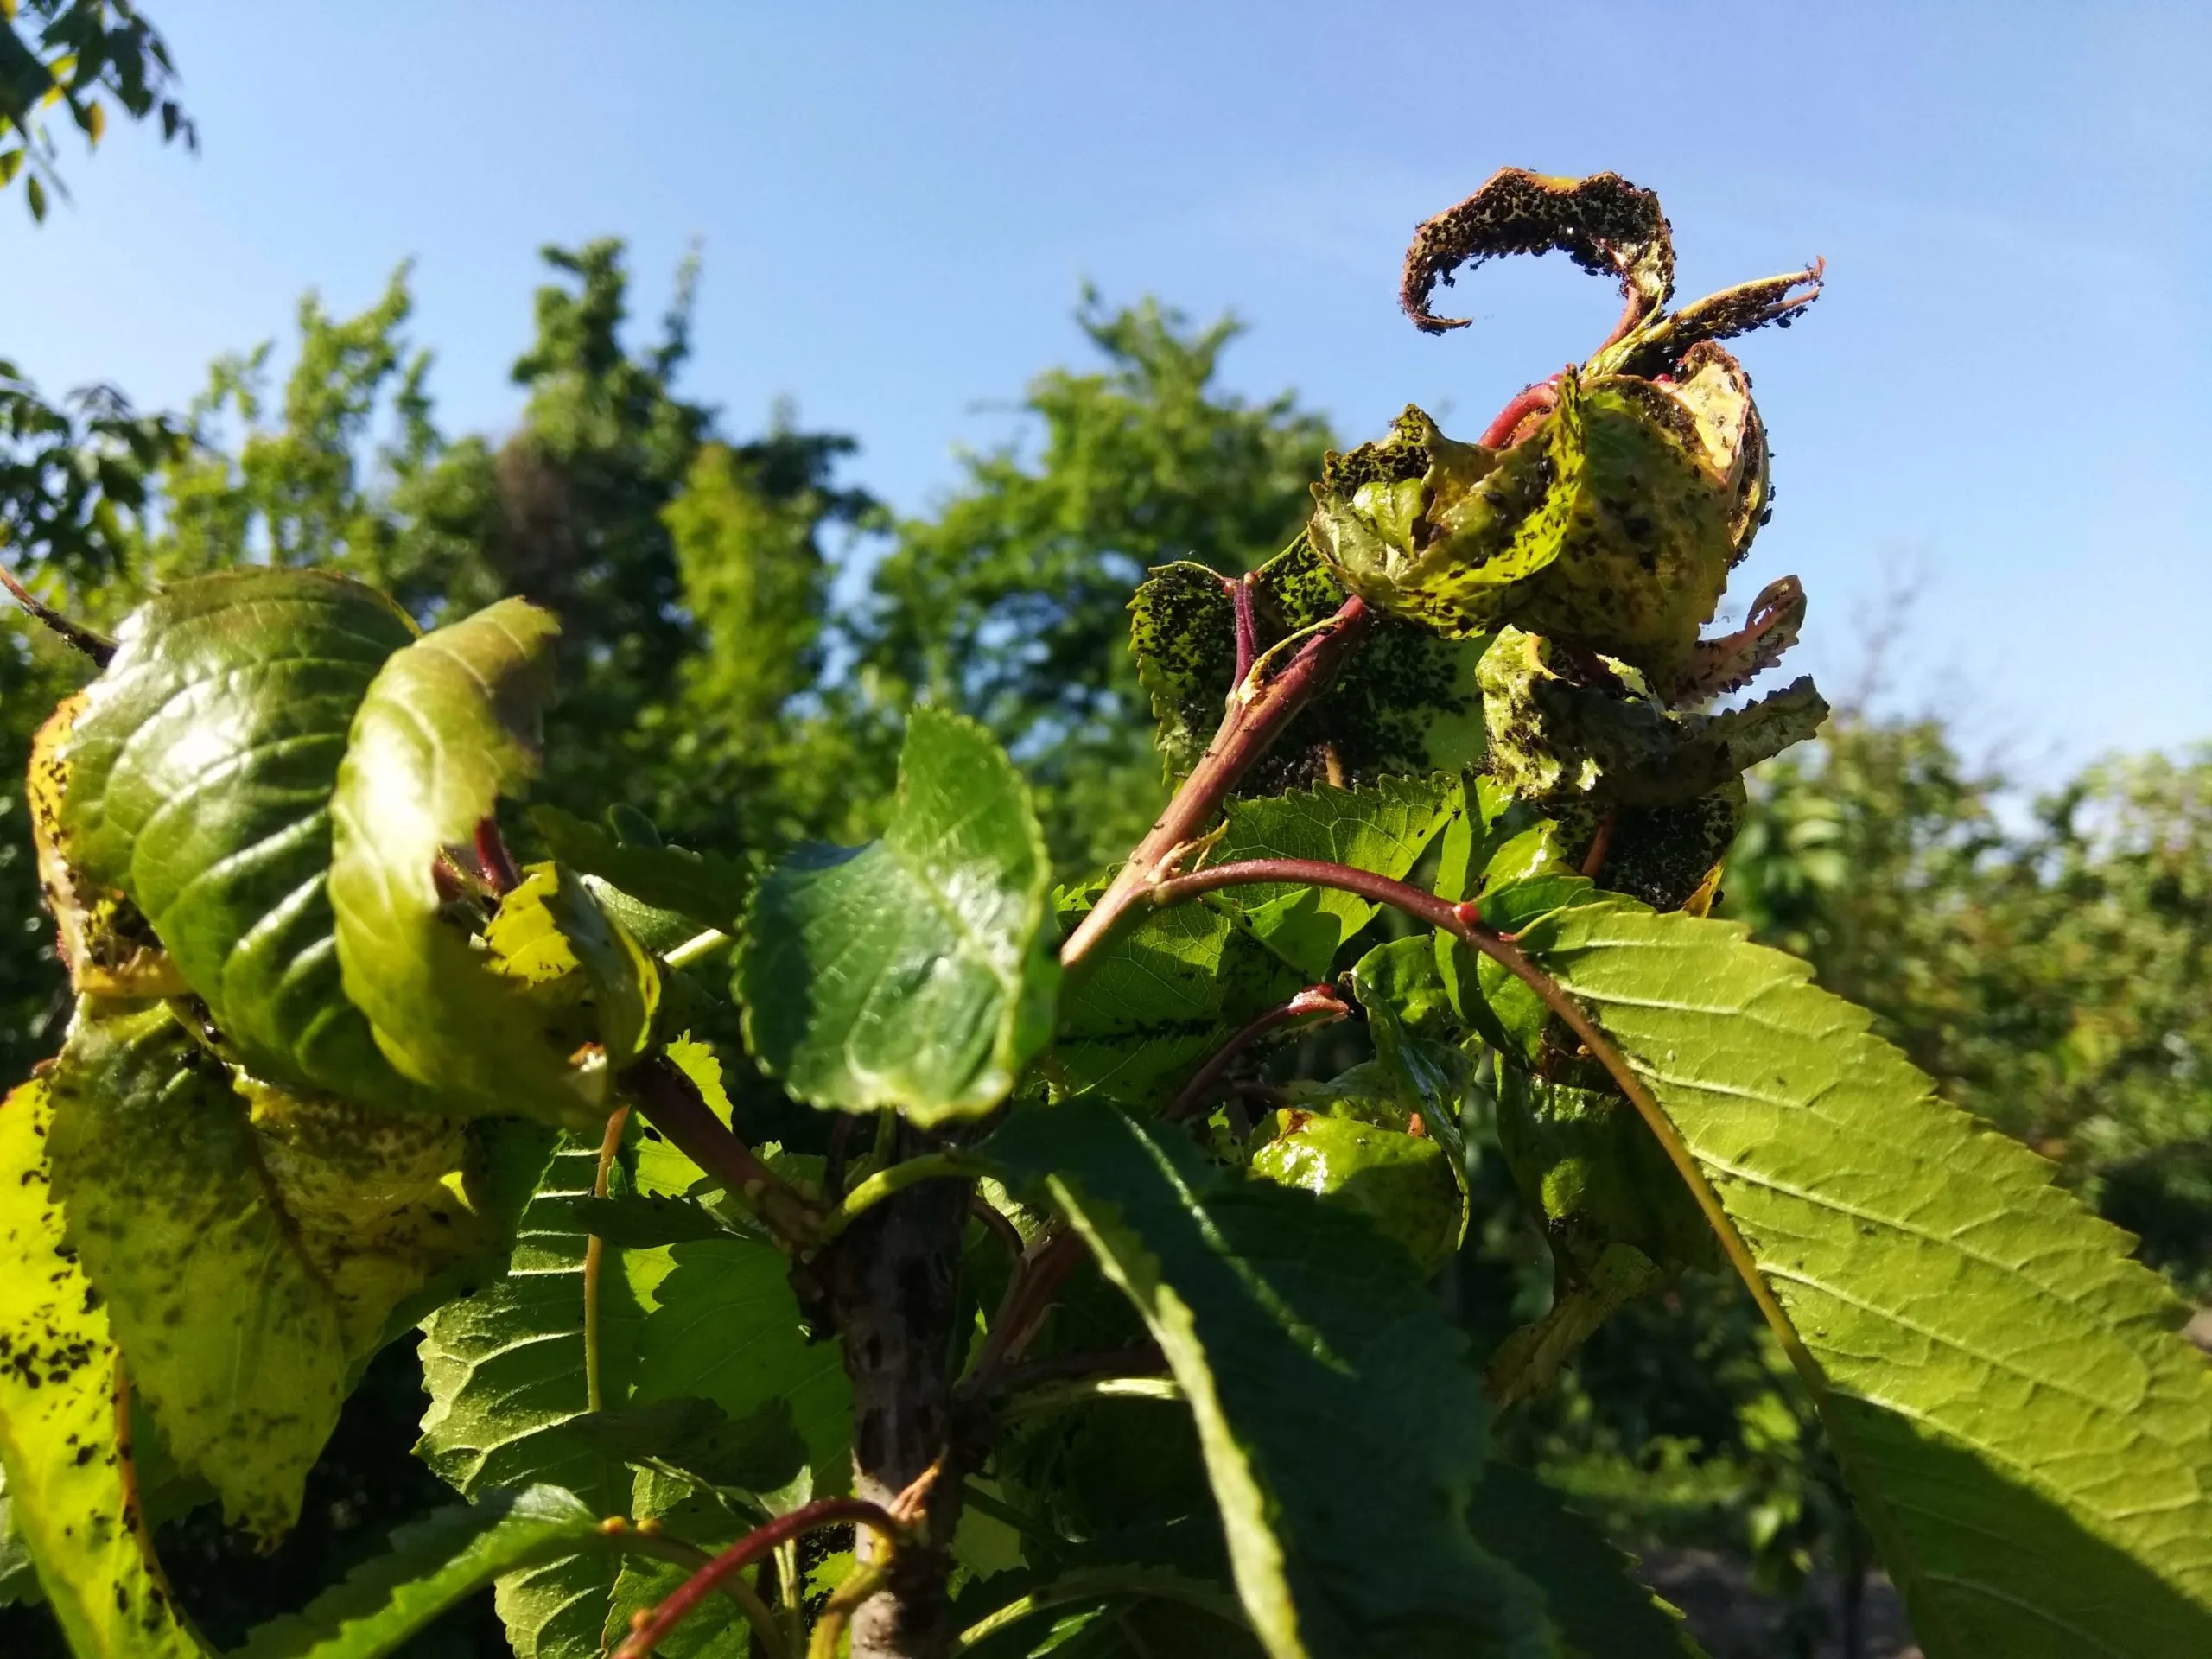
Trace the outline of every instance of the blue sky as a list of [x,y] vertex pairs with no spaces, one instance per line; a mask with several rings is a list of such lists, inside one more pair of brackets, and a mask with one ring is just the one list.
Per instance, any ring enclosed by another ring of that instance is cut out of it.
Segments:
[[196,161],[128,130],[67,168],[76,197],[41,230],[0,213],[0,306],[9,352],[49,391],[103,378],[154,407],[186,400],[215,354],[286,334],[303,290],[355,310],[410,257],[443,423],[498,431],[516,412],[506,368],[527,338],[538,245],[612,232],[632,241],[645,321],[691,238],[706,258],[690,388],[743,434],[788,395],[805,421],[861,438],[855,480],[915,510],[956,477],[954,448],[1008,435],[1007,404],[1040,367],[1081,359],[1071,312],[1086,279],[1118,301],[1151,292],[1204,318],[1233,308],[1251,327],[1226,364],[1230,384],[1255,397],[1293,387],[1355,440],[1413,400],[1468,434],[1520,385],[1586,353],[1611,321],[1614,296],[1558,259],[1487,269],[1448,294],[1478,326],[1441,340],[1418,335],[1395,311],[1395,270],[1411,228],[1508,162],[1562,174],[1613,169],[1660,191],[1675,226],[1683,296],[1826,255],[1831,288],[1803,327],[1743,343],[1777,450],[1777,511],[1731,598],[1795,570],[1813,598],[1805,660],[1841,690],[1863,664],[1857,620],[1909,577],[1919,586],[1891,670],[1894,701],[1950,713],[1971,741],[2040,777],[2098,752],[2212,737],[2212,490],[2207,273],[2212,270],[2212,7],[2132,5],[1221,4],[582,4],[402,0],[357,5],[161,0],[204,147]]

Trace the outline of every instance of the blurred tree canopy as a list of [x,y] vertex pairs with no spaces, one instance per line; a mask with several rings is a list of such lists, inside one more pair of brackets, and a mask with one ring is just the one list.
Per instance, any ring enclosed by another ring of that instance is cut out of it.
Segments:
[[0,0],[0,193],[22,177],[26,205],[34,220],[44,220],[52,194],[67,194],[57,169],[58,146],[46,124],[48,114],[65,112],[92,148],[104,137],[110,101],[134,121],[157,117],[165,142],[181,138],[188,149],[196,148],[196,130],[173,93],[176,71],[164,41],[131,0]]

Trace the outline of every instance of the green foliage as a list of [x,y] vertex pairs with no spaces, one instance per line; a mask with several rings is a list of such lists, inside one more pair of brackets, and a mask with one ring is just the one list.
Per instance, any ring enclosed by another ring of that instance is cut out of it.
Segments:
[[445,918],[436,872],[448,846],[471,846],[504,795],[518,791],[537,771],[539,709],[550,693],[551,619],[523,601],[508,601],[392,652],[367,689],[357,713],[330,806],[333,830],[329,889],[346,995],[368,1018],[378,1046],[396,1069],[447,1109],[467,1113],[522,1111],[557,1122],[589,1124],[595,1103],[591,1074],[573,1065],[542,1011],[510,977],[494,973]]
[[[1405,1258],[1357,1220],[1284,1187],[1215,1170],[1179,1139],[1105,1107],[1070,1105],[1019,1116],[989,1141],[987,1154],[1064,1212],[1160,1344],[1197,1420],[1240,1594],[1264,1647],[1278,1659],[1309,1654],[1542,1653],[1546,1647],[1535,1593],[1476,1543],[1465,1516],[1481,1472],[1484,1404],[1455,1333],[1407,1274]],[[1400,1541],[1385,1554],[1368,1547],[1384,1535]]]
[[233,571],[176,584],[131,616],[64,750],[63,852],[93,881],[118,888],[136,902],[242,1058],[264,1077],[309,1088],[362,1092],[384,1067],[365,1020],[346,1000],[326,883],[331,849],[330,802],[356,710],[385,658],[412,641],[416,630],[385,599],[362,586],[306,571]]
[[1044,931],[1049,878],[1046,850],[1021,779],[978,727],[927,709],[916,712],[901,758],[898,800],[883,838],[864,849],[805,848],[765,879],[748,915],[737,977],[753,1050],[802,1100],[848,1112],[894,1108],[918,1123],[987,1112],[1005,1098],[1022,1066],[1048,1035],[1058,969]]
[[[0,507],[34,585],[122,640],[65,627],[101,674],[15,634],[0,654],[0,720],[34,758],[21,803],[81,1001],[59,1060],[0,1112],[0,1599],[34,1575],[84,1653],[200,1652],[161,1586],[143,1522],[192,1502],[190,1472],[271,1542],[370,1357],[416,1325],[429,1402],[417,1453],[468,1498],[251,1643],[251,1655],[390,1652],[486,1582],[518,1654],[579,1659],[613,1649],[705,1559],[770,1522],[792,1533],[655,1643],[666,1654],[798,1657],[854,1600],[853,1654],[1694,1655],[1683,1627],[1567,1503],[1625,1538],[1748,1543],[1767,1586],[1889,1570],[1930,1655],[2196,1652],[2208,1640],[2206,1372],[2170,1332],[2179,1306],[2024,1151],[1976,1126],[1796,964],[1706,918],[1740,823],[1732,899],[1866,1001],[1958,1102],[2040,1141],[2108,1210],[2150,1200],[2177,1269],[2212,1259],[2186,1221],[2202,1147],[2203,766],[2101,772],[2009,835],[1933,737],[1841,721],[1811,761],[1743,776],[1826,715],[1808,681],[1728,714],[1705,706],[1776,664],[1806,613],[1794,579],[1770,585],[1734,633],[1698,638],[1766,507],[1764,435],[1741,369],[1713,342],[1794,315],[1815,272],[1754,282],[1671,313],[1671,234],[1648,191],[1509,171],[1420,232],[1404,289],[1414,320],[1457,265],[1551,246],[1620,280],[1629,310],[1595,353],[1457,445],[1421,415],[1344,456],[1287,398],[1255,408],[1215,385],[1230,327],[1086,309],[1106,369],[1032,385],[1042,442],[982,454],[931,518],[894,524],[835,474],[850,443],[774,419],[745,442],[681,392],[691,270],[658,340],[632,347],[619,246],[549,251],[519,429],[499,444],[437,430],[403,273],[358,317],[302,307],[299,364],[273,395],[267,348],[217,365],[185,448],[19,397],[0,444]],[[51,959],[0,950],[0,996],[22,1063],[52,1052]],[[1149,734],[1179,796],[1163,830],[1105,876],[1160,801]],[[0,855],[0,901],[29,906],[32,868]],[[863,582],[846,558],[853,533],[893,538]]]
[[2126,1239],[2051,1185],[2047,1166],[1931,1098],[1925,1077],[1866,1033],[1865,1014],[1808,986],[1803,965],[1747,943],[1728,925],[1657,915],[1618,900],[1561,907],[1521,931],[1523,947],[1589,1006],[1647,1081],[1712,1185],[1817,1373],[1822,1419],[1923,1638],[1960,1652],[2073,1653],[2085,1639],[2123,1651],[2183,1654],[2212,1632],[2212,1585],[2200,1473],[2212,1449],[2212,1372],[2171,1334],[2183,1313],[2162,1282],[2126,1256]]

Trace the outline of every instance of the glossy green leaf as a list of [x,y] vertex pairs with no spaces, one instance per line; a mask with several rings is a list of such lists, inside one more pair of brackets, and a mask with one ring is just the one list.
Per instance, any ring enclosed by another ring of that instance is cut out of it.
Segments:
[[607,1106],[593,1071],[571,1066],[559,1032],[519,985],[487,970],[464,928],[445,917],[433,869],[444,848],[470,845],[479,823],[537,773],[539,711],[551,692],[553,618],[521,600],[506,600],[395,652],[374,677],[356,714],[332,804],[334,835],[329,887],[346,994],[369,1018],[380,1048],[396,1068],[455,1111],[522,1115],[582,1128],[601,1119]]
[[1573,1513],[1535,1476],[1508,1465],[1491,1464],[1478,1488],[1471,1513],[1473,1529],[1483,1544],[1540,1587],[1544,1595],[1547,1617],[1559,1639],[1560,1659],[1705,1659],[1678,1611],[1631,1577],[1634,1562],[1608,1542],[1596,1527]]
[[1058,1084],[1071,1092],[1091,1091],[1133,1105],[1160,1104],[1226,1037],[1254,1016],[1294,995],[1306,980],[1227,908],[1193,903],[1150,913],[1114,934],[1069,982],[1063,997],[1058,1034],[1046,1060]]
[[328,1287],[302,1253],[265,1182],[244,1103],[224,1070],[194,1043],[165,1007],[86,1004],[51,1077],[53,1187],[66,1206],[69,1238],[106,1303],[135,1387],[152,1407],[177,1462],[213,1484],[229,1516],[273,1543],[296,1519],[306,1475],[335,1424],[347,1380],[348,1356],[339,1309]]
[[[1239,784],[1241,792],[1264,796],[1324,783],[1346,786],[1458,770],[1481,758],[1484,739],[1475,671],[1486,641],[1445,639],[1417,624],[1382,617],[1326,688],[1271,743]],[[1157,741],[1171,780],[1187,774],[1219,726],[1235,677],[1237,656],[1235,606],[1220,577],[1203,566],[1179,563],[1156,569],[1132,601],[1132,648],[1157,721]],[[1255,645],[1263,652],[1331,616],[1344,601],[1346,590],[1303,537],[1251,575]]]
[[1493,1653],[1539,1656],[1549,1653],[1535,1590],[1474,1541],[1465,1515],[1482,1468],[1485,1407],[1458,1333],[1411,1273],[1404,1256],[1363,1223],[1299,1193],[1211,1165],[1173,1126],[1156,1131],[1104,1105],[1077,1102],[1018,1114],[984,1146],[1016,1183],[1050,1197],[1142,1316],[1192,1406],[1226,1532],[1237,1591],[1263,1644],[1274,1659]]
[[495,1579],[584,1551],[613,1560],[614,1544],[598,1531],[599,1516],[573,1493],[551,1484],[536,1484],[518,1491],[492,1491],[474,1504],[435,1512],[394,1531],[387,1551],[363,1563],[302,1611],[257,1627],[233,1659],[373,1659],[395,1651],[442,1612]]
[[121,629],[116,657],[92,689],[67,747],[66,851],[94,881],[120,889],[134,900],[250,1069],[270,1079],[404,1104],[413,1091],[389,1068],[341,987],[326,876],[331,858],[330,803],[354,714],[381,664],[416,637],[413,624],[384,595],[350,580],[294,569],[229,571],[175,584],[134,613]]
[[752,884],[747,870],[734,861],[674,846],[645,845],[620,839],[612,831],[550,806],[532,807],[530,818],[554,858],[577,871],[602,879],[643,905],[686,916],[702,928],[734,928]]
[[[1457,780],[1387,779],[1351,791],[1323,785],[1284,795],[1231,799],[1224,832],[1206,857],[1209,864],[1264,858],[1318,859],[1400,879],[1408,874],[1455,810]],[[1340,948],[1370,922],[1379,906],[1353,893],[1286,884],[1235,888],[1224,896],[1243,911],[1253,931],[1311,982],[1327,977]]]
[[818,1106],[853,1112],[893,1107],[920,1123],[987,1112],[1006,1097],[1027,1059],[1049,1038],[1058,969],[1046,923],[1051,864],[1024,783],[983,728],[961,717],[924,708],[912,715],[900,762],[899,794],[884,837],[861,849],[810,846],[787,860],[762,880],[749,913],[735,977],[753,1052],[795,1095]]
[[65,1237],[61,1206],[49,1193],[49,1131],[54,1111],[43,1083],[19,1087],[0,1104],[0,1456],[12,1524],[36,1564],[54,1615],[79,1659],[200,1659],[205,1650],[178,1620],[132,1522],[131,1500],[116,1437],[118,1362],[105,1311]]
[[2212,1368],[2174,1332],[2185,1312],[2158,1277],[2127,1257],[2128,1239],[2050,1183],[2050,1166],[1935,1097],[1929,1080],[1867,1031],[1868,1014],[1813,987],[1802,963],[1747,942],[1741,928],[1605,899],[1560,909],[1522,931],[1521,945],[1592,1012],[1646,1081],[1718,1192],[1730,1220],[1822,1378],[1821,1414],[1853,1491],[1929,1656],[2193,1656],[2212,1648]]

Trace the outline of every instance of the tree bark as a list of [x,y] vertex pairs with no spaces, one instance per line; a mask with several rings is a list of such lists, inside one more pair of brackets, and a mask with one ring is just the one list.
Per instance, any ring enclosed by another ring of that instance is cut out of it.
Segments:
[[[957,1522],[962,1471],[958,1468],[951,1384],[958,1262],[969,1184],[933,1179],[893,1196],[864,1213],[809,1269],[830,1321],[840,1334],[853,1395],[855,1495],[887,1507],[936,1464],[940,1471],[925,1503],[929,1545],[901,1552],[884,1587],[858,1608],[849,1629],[851,1659],[942,1659],[952,1636],[945,1592],[951,1534]],[[880,1546],[864,1528],[855,1541],[861,1561],[872,1560]]]

